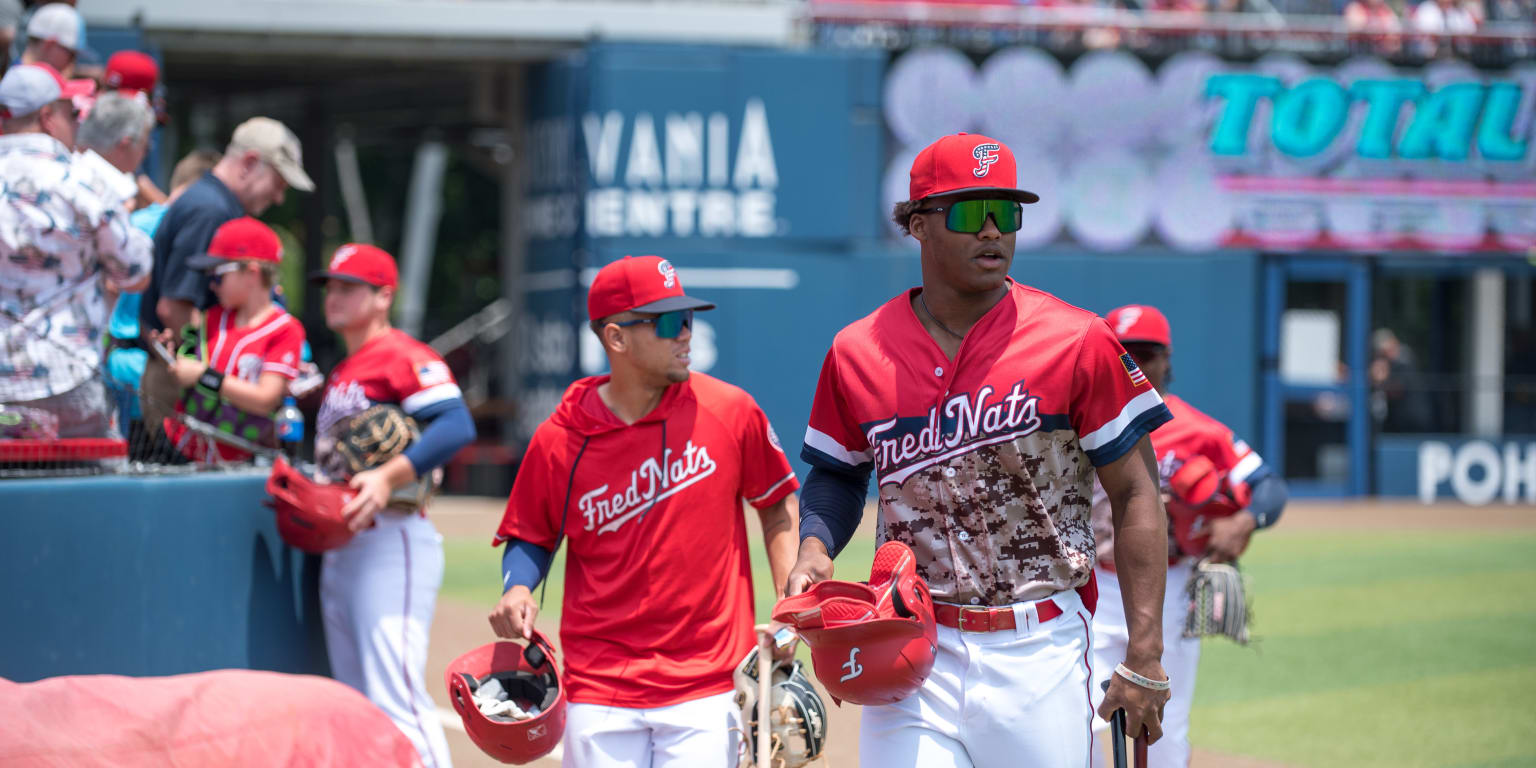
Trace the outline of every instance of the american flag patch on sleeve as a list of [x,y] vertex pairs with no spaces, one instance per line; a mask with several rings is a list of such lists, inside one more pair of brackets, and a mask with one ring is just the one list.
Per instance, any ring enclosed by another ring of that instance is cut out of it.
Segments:
[[416,365],[416,375],[420,386],[427,387],[452,381],[451,373],[446,363],[439,361],[426,361]]
[[1129,353],[1125,353],[1119,357],[1134,387],[1139,387],[1148,384],[1148,380],[1135,361]]

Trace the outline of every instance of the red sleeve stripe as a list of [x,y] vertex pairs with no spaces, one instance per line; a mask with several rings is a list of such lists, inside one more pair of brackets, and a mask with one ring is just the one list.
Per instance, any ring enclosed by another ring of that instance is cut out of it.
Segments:
[[868,452],[851,452],[833,437],[812,427],[808,427],[805,438],[806,445],[826,455],[851,467],[856,467],[871,462],[873,456]]
[[1080,436],[1080,444],[1085,451],[1094,451],[1115,441],[1144,413],[1160,406],[1164,402],[1154,389],[1149,390],[1131,399],[1114,418],[1089,434]]
[[770,497],[780,488],[786,483],[796,478],[792,470],[791,472],[768,488],[768,490],[758,496],[747,499],[747,502],[754,505]]

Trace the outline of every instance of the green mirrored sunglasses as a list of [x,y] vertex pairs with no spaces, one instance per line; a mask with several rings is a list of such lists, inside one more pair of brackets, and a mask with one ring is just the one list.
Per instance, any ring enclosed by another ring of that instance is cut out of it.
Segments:
[[991,199],[974,199],[955,202],[949,205],[919,209],[917,213],[946,213],[946,228],[953,232],[972,234],[978,233],[984,228],[987,217],[992,217],[999,231],[1004,234],[1016,232],[1022,227],[1022,204],[1014,200]]

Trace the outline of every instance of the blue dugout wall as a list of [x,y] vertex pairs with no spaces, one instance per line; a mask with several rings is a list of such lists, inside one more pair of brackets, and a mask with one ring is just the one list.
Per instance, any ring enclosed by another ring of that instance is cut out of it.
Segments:
[[253,471],[244,474],[0,481],[0,582],[8,586],[0,600],[0,676],[23,683],[51,676],[83,674],[167,675],[223,668],[250,668],[296,673],[328,674],[318,603],[319,559],[286,547],[276,532],[273,513],[263,505],[266,473]]
[[[890,240],[879,189],[887,139],[880,111],[885,61],[883,55],[848,51],[759,51],[709,47],[600,44],[533,73],[529,109],[534,145],[529,203],[531,228],[527,317],[534,329],[526,363],[529,413],[547,414],[570,379],[603,370],[601,355],[585,326],[585,282],[597,267],[628,254],[660,254],[675,263],[689,292],[717,302],[720,310],[702,314],[694,343],[695,366],[744,387],[759,400],[803,473],[797,454],[821,361],[836,331],[920,280],[916,242]],[[1065,244],[1017,253],[1014,278],[1101,314],[1124,303],[1151,303],[1166,310],[1174,327],[1176,392],[1257,443],[1258,416],[1259,271],[1253,252],[1181,253],[1164,247],[1108,254]]]

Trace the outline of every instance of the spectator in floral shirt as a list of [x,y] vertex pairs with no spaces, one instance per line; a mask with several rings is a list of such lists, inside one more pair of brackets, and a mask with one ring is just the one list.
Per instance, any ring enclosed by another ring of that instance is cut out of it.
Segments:
[[71,99],[80,86],[64,81],[53,69],[32,64],[12,67],[0,81],[0,257],[0,403],[25,406],[57,416],[58,437],[98,437],[112,434],[111,412],[99,372],[102,356],[101,336],[108,316],[102,290],[102,275],[127,292],[144,289],[152,261],[150,239],[132,226],[120,197],[107,188],[99,174],[76,173],[73,151],[77,117]]

